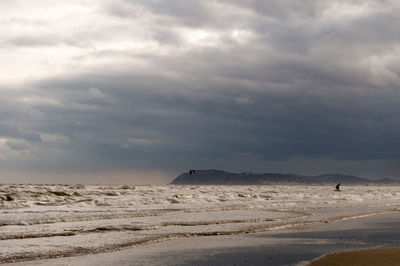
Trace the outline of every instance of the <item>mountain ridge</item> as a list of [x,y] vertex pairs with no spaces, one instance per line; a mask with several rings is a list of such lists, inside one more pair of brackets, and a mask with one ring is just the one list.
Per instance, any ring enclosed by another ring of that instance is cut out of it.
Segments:
[[373,180],[352,175],[336,174],[323,174],[315,176],[309,175],[286,174],[278,173],[256,173],[248,172],[234,173],[216,169],[210,169],[206,170],[196,170],[194,174],[189,174],[189,172],[182,173],[173,180],[170,184],[175,185],[262,185],[285,184],[334,184],[341,183],[350,185],[375,184],[399,184],[399,182],[388,178],[384,178],[377,180]]

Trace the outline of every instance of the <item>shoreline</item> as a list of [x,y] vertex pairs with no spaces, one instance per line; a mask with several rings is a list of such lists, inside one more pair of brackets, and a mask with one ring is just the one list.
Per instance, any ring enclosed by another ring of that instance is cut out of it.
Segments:
[[[12,263],[6,265],[79,265],[185,265],[191,264],[200,265],[263,265],[267,263],[271,265],[291,265],[298,264],[305,265],[326,254],[354,250],[390,247],[400,247],[399,239],[400,233],[397,229],[399,225],[400,211],[388,214],[381,214],[326,223],[298,226],[286,229],[255,233],[235,235],[191,237],[164,241],[113,252],[88,255]],[[393,237],[388,239],[388,235]]]

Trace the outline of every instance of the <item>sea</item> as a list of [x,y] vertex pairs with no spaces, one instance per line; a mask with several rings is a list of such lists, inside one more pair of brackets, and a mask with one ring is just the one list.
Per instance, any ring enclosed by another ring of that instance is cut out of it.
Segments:
[[146,245],[157,242],[203,236],[235,235],[288,229],[304,225],[319,224],[394,212],[400,211],[400,186],[342,186],[340,191],[335,191],[335,186],[290,185],[274,186],[219,186],[167,185],[163,186],[147,185],[68,185],[2,184],[0,188],[0,263],[24,261],[102,253]]

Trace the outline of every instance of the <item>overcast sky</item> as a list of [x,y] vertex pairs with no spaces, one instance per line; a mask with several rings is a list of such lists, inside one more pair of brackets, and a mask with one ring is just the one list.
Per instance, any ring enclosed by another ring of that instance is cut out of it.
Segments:
[[395,0],[326,1],[192,0],[15,0],[0,2],[0,182],[105,183],[165,183],[191,168],[202,169],[216,168],[231,171],[275,172],[304,174],[343,173],[373,178],[382,177],[400,177],[400,2]]

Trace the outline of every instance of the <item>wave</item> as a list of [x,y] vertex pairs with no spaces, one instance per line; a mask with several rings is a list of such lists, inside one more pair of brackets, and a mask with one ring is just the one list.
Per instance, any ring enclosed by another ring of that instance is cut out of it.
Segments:
[[[272,225],[262,225],[254,226],[239,230],[217,231],[188,232],[164,234],[140,238],[132,241],[127,241],[120,243],[88,248],[78,247],[69,248],[57,251],[45,252],[40,253],[36,252],[28,252],[4,256],[0,259],[0,263],[8,263],[22,261],[28,261],[42,259],[50,259],[54,258],[76,256],[116,251],[126,248],[130,248],[141,245],[145,245],[173,239],[206,236],[213,236],[232,235],[263,232],[267,231],[280,230],[304,226],[337,221],[338,220],[354,219],[369,216],[396,212],[399,210],[393,210],[391,211],[377,212],[365,214],[342,217],[338,217],[327,220],[296,222],[283,224],[271,226]],[[128,226],[123,228],[117,227],[101,227],[85,231],[81,231],[78,233],[95,233],[113,231],[136,231],[145,230],[147,229],[136,227],[130,227]],[[64,234],[63,236],[70,236],[75,234]],[[52,235],[56,237],[61,235]],[[44,238],[48,236],[40,236]]]
[[273,230],[282,230],[298,226],[332,222],[398,211],[400,194],[397,187],[352,187],[339,193],[333,192],[333,188],[322,186],[231,186],[106,186],[84,185],[65,186],[59,185],[0,185],[0,194],[0,262],[8,262],[79,255],[111,251],[175,238],[252,233]]

